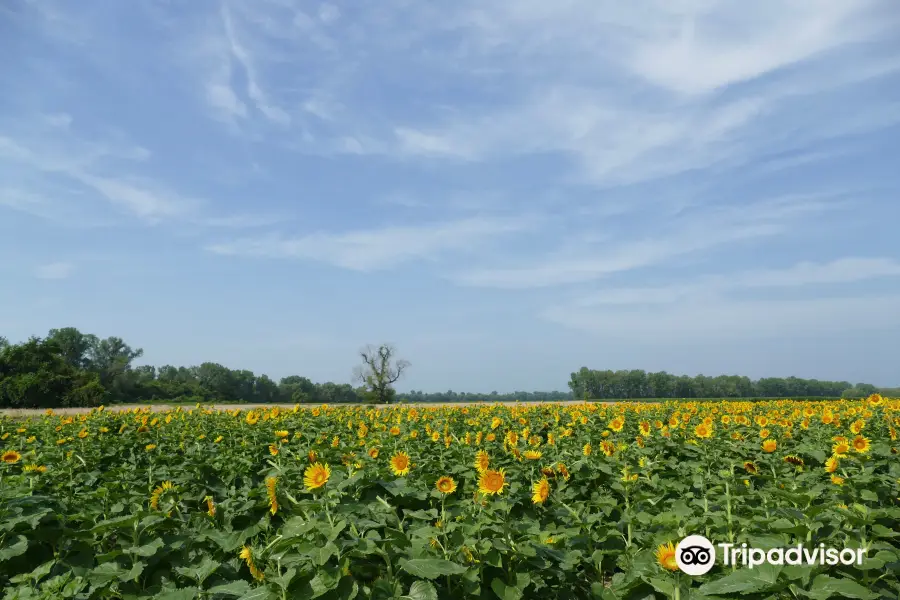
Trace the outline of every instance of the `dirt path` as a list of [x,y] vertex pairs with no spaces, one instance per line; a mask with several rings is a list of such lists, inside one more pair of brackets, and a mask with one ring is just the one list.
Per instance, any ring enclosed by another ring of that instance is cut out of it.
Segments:
[[[494,404],[515,405],[513,404],[526,405],[553,404],[574,405],[583,404],[583,401],[558,401],[556,402],[522,402],[518,403],[510,402],[493,403],[489,402],[442,403],[415,403],[399,405],[400,406],[434,407],[451,406],[490,406]],[[286,410],[292,410],[295,404],[214,404],[203,406],[211,407],[217,410],[233,410],[237,409],[246,410],[277,407]],[[149,407],[154,412],[166,412],[177,407],[179,405],[153,404],[117,404],[108,406],[106,410],[118,411]],[[45,409],[0,409],[0,416],[38,416],[44,414]],[[54,414],[84,414],[90,412],[91,408],[53,408]],[[396,405],[370,405],[379,408],[383,408]],[[312,408],[318,405],[300,405],[307,408]],[[194,408],[194,405],[180,405],[186,408]],[[614,402],[597,402],[601,404],[614,404]],[[355,406],[335,404],[333,406]]]

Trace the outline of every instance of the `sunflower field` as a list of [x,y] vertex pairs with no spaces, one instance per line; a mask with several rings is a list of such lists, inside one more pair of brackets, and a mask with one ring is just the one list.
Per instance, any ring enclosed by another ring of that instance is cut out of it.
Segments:
[[[92,410],[90,414],[0,418],[0,583],[5,599],[355,599],[435,600],[439,598],[542,599],[748,598],[871,599],[900,597],[900,401],[873,396],[858,402],[688,402],[557,405],[262,407],[251,411],[178,408],[167,412]],[[770,548],[797,545],[865,549],[862,565],[715,566],[708,574],[693,578],[677,570],[673,544],[694,533],[714,541]]]

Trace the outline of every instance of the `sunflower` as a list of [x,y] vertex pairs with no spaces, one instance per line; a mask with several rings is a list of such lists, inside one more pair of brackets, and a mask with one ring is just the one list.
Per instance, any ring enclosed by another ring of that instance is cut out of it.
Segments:
[[318,456],[316,451],[311,449],[308,453],[308,462],[311,464],[318,462]]
[[777,448],[777,444],[776,440],[772,439],[766,439],[762,444],[762,450],[765,452],[770,453],[774,452]]
[[216,513],[216,506],[212,496],[206,496],[204,500],[206,504],[207,508],[206,514],[211,517],[215,517]]
[[478,489],[482,494],[489,495],[502,494],[504,487],[508,485],[505,476],[505,469],[501,468],[496,470],[488,469],[481,473],[478,482]]
[[270,507],[270,511],[273,516],[278,511],[277,493],[277,486],[278,478],[273,476],[265,478],[265,484]]
[[533,450],[528,450],[524,452],[524,457],[529,460],[539,460],[542,456],[542,452]]
[[840,457],[846,456],[850,450],[850,445],[845,441],[839,441],[833,446],[832,450],[833,454]]
[[882,396],[876,393],[869,396],[867,400],[870,406],[878,406],[882,404],[884,400]]
[[279,452],[279,449],[274,445],[269,445],[268,448],[269,453],[273,456],[277,456]]
[[835,474],[831,474],[831,482],[836,485],[843,485],[843,484],[845,480],[844,478]]
[[616,432],[620,432],[624,426],[625,422],[623,417],[619,416],[610,421],[608,428]]
[[405,452],[399,451],[390,458],[390,470],[397,476],[405,476],[409,474],[410,468],[410,460],[409,455]]
[[276,430],[275,432],[275,436],[280,439],[286,438],[289,436],[289,432],[285,430]]
[[828,473],[834,473],[837,469],[839,465],[839,456],[833,455],[826,460],[825,465],[825,471]]
[[674,545],[670,542],[669,543],[658,546],[656,553],[656,558],[659,565],[663,568],[670,571],[677,571],[679,568],[677,564],[675,555],[676,553]]
[[865,425],[865,421],[861,419],[855,421],[850,425],[850,429],[852,433],[857,435],[861,432]]
[[21,458],[21,454],[14,450],[7,450],[0,456],[0,460],[8,464],[13,464],[18,462]]
[[375,447],[373,447],[368,450],[368,454],[370,458],[375,459],[377,459],[379,455],[379,449]]
[[590,456],[592,452],[592,447],[590,443],[587,443],[583,446],[582,453],[585,456]]
[[308,491],[319,488],[325,485],[329,479],[331,473],[329,465],[317,462],[305,468],[304,475],[304,485]]
[[542,477],[539,481],[535,482],[532,487],[532,500],[533,504],[543,504],[548,499],[550,491],[550,487],[548,479],[546,477]]
[[224,440],[224,436],[219,435],[219,436],[212,441],[217,444]]
[[239,554],[240,559],[244,560],[254,579],[260,581],[264,579],[264,574],[257,567],[254,561],[251,549],[245,545]]
[[643,421],[639,423],[639,430],[642,436],[649,436],[651,432],[651,427],[649,421]]
[[152,491],[150,498],[150,505],[152,509],[159,510],[159,504],[161,496],[167,492],[174,491],[176,486],[170,481],[164,481],[163,483]]
[[615,445],[604,440],[601,444],[601,448],[605,456],[610,457],[615,453],[616,449]]
[[438,491],[443,494],[451,494],[455,492],[457,488],[457,483],[451,478],[447,476],[442,476],[436,482],[435,486]]
[[786,462],[801,467],[805,465],[804,460],[800,457],[796,455],[791,454],[786,456],[782,459]]
[[43,465],[29,464],[23,467],[24,472],[28,472],[43,473],[47,471],[47,467]]
[[484,471],[488,469],[490,462],[490,458],[487,452],[483,450],[479,450],[476,455],[474,466],[479,473]]
[[764,428],[759,431],[759,438],[764,439],[768,438],[770,434],[770,430],[766,428]]
[[560,462],[556,466],[557,471],[562,475],[565,480],[569,480],[570,474],[565,464]]
[[712,426],[708,425],[705,423],[699,423],[694,429],[695,436],[701,438],[709,438],[712,436],[713,430]]
[[853,449],[859,453],[865,453],[869,451],[870,445],[870,441],[868,438],[861,436],[857,436],[852,442]]
[[150,443],[152,444],[147,444],[145,447],[145,451],[149,452],[158,447],[156,446],[158,445]]

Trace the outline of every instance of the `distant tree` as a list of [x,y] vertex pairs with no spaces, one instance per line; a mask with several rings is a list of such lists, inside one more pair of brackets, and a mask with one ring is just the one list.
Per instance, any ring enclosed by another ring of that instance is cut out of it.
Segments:
[[67,327],[59,329],[50,329],[46,340],[58,346],[63,359],[71,366],[77,369],[96,370],[100,367],[93,364],[93,359],[100,358],[96,356],[99,341],[96,335],[84,334],[74,327]]
[[407,360],[394,359],[395,349],[387,344],[383,344],[378,347],[368,346],[360,351],[360,356],[364,364],[355,369],[355,379],[361,383],[367,388],[370,401],[377,404],[390,403],[394,398],[396,393],[393,386],[400,378],[405,370],[411,365]]
[[60,348],[55,342],[34,337],[30,341],[15,345],[8,345],[0,351],[0,407],[11,408],[40,408],[62,406],[94,406],[102,403],[106,393],[96,374],[77,370],[64,359]]

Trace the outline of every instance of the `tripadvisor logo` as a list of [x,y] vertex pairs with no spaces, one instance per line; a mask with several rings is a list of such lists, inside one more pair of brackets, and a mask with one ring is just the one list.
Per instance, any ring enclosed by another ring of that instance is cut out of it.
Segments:
[[[732,543],[721,543],[716,545],[722,549],[723,564],[727,566],[742,566],[752,568],[765,564],[776,565],[822,565],[835,566],[839,564],[848,565],[862,565],[866,552],[865,548],[845,548],[840,550],[827,547],[823,544],[809,548],[800,544],[791,547],[764,549],[751,547],[745,543],[738,546]],[[712,542],[702,535],[691,535],[680,541],[675,550],[675,557],[678,568],[687,575],[696,576],[705,574],[711,570],[716,560],[715,548]]]

